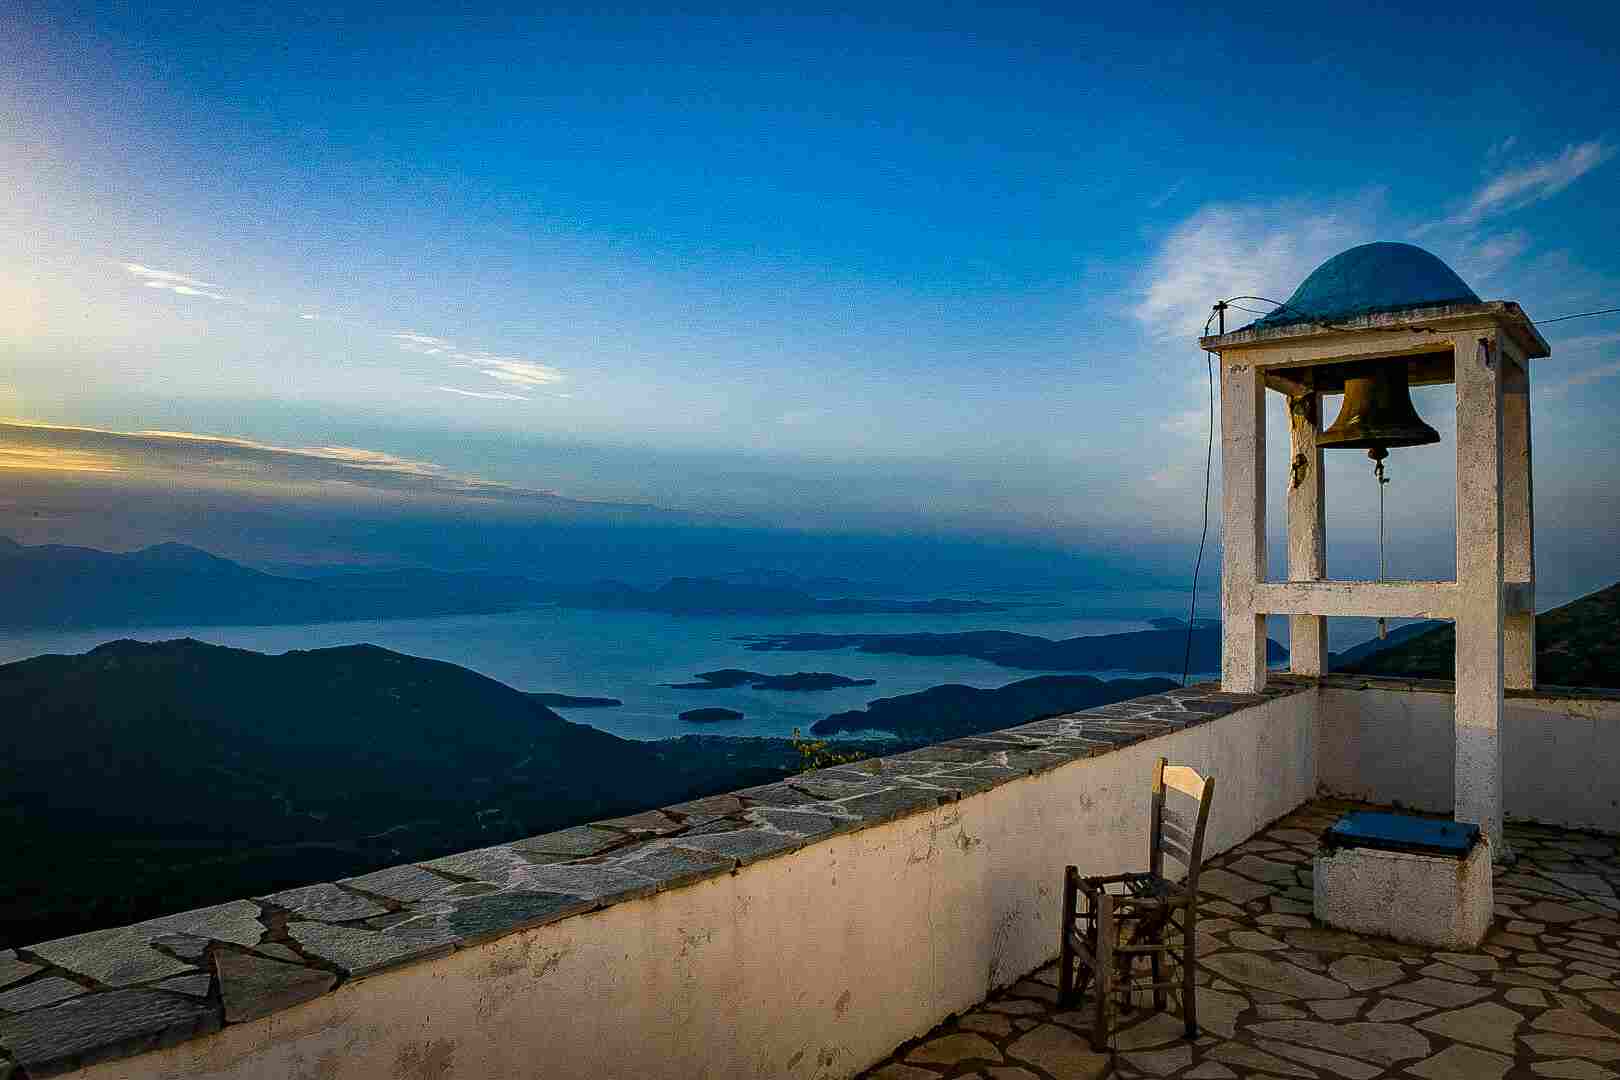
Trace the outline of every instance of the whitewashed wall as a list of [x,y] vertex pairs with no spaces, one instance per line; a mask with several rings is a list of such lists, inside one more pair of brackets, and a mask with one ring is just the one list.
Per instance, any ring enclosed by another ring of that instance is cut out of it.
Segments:
[[[1454,746],[1453,695],[1445,692],[1375,688],[1349,689],[1330,687],[1320,691],[1319,779],[1324,792],[1444,813],[1452,811]],[[1620,833],[1620,701],[1597,698],[1558,697],[1548,690],[1543,696],[1506,698],[1501,732],[1505,816],[1573,827]]]
[[1313,796],[1316,784],[1315,692],[1282,697],[1176,733],[996,787],[951,805],[824,841],[718,878],[614,906],[343,986],[309,1003],[178,1046],[83,1070],[85,1078],[400,1078],[404,1080],[509,1077],[840,1077],[850,1075],[1056,955],[1062,866],[1073,861],[1089,874],[1143,866],[1151,763],[1159,754],[1217,776],[1208,852],[1224,851]]

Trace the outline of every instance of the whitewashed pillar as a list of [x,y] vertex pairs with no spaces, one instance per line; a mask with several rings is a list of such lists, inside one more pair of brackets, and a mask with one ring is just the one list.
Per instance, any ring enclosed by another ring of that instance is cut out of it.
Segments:
[[1222,359],[1221,377],[1223,502],[1222,637],[1222,689],[1233,693],[1256,693],[1266,686],[1266,661],[1264,616],[1255,611],[1255,586],[1264,580],[1266,559],[1265,506],[1265,425],[1263,380],[1255,366]]
[[1502,771],[1499,735],[1503,705],[1503,420],[1502,363],[1494,330],[1460,335],[1454,347],[1457,398],[1456,535],[1457,615],[1456,619],[1454,815],[1458,821],[1480,824],[1499,857],[1506,852],[1502,845]]
[[1536,638],[1534,608],[1535,573],[1530,400],[1528,363],[1504,340],[1502,371],[1503,393],[1504,575],[1506,582],[1526,582],[1529,611],[1505,615],[1504,642],[1504,681],[1507,688],[1532,689],[1536,686]]
[[[1288,574],[1290,581],[1318,581],[1326,577],[1323,453],[1317,443],[1321,420],[1321,394],[1311,392],[1289,398],[1291,441],[1290,471],[1287,500]],[[1327,656],[1326,618],[1316,615],[1297,615],[1290,618],[1290,670],[1297,675],[1320,676],[1326,672]]]

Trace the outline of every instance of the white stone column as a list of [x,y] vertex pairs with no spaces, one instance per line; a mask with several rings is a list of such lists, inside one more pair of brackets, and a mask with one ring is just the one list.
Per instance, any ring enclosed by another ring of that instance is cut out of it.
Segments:
[[[1311,392],[1289,398],[1291,441],[1290,473],[1287,499],[1288,575],[1290,581],[1318,581],[1326,577],[1323,454],[1317,443],[1321,420],[1321,394]],[[1326,672],[1327,656],[1326,618],[1318,615],[1297,615],[1290,618],[1290,670],[1297,675],[1320,676]]]
[[1458,337],[1454,347],[1457,400],[1456,533],[1457,613],[1456,621],[1454,815],[1458,821],[1478,824],[1486,832],[1497,855],[1502,856],[1502,771],[1499,735],[1503,705],[1503,425],[1502,364],[1495,331],[1470,331]]
[[1509,582],[1528,583],[1532,611],[1505,615],[1504,678],[1506,688],[1533,689],[1536,684],[1536,638],[1533,596],[1535,578],[1531,427],[1528,364],[1504,338],[1502,371],[1503,393],[1504,579]]
[[1265,440],[1264,383],[1256,367],[1222,358],[1221,380],[1223,499],[1222,643],[1222,689],[1232,693],[1255,693],[1265,687],[1266,669],[1264,616],[1255,611],[1255,586],[1264,579],[1266,556],[1265,509]]

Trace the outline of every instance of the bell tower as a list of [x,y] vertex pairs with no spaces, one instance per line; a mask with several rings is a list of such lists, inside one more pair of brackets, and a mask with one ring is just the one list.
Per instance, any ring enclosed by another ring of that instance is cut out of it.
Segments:
[[[1318,267],[1278,311],[1242,329],[1200,339],[1201,346],[1217,355],[1220,369],[1223,491],[1222,688],[1228,692],[1255,693],[1266,685],[1265,616],[1288,615],[1292,672],[1321,677],[1327,661],[1326,616],[1453,619],[1456,628],[1454,818],[1480,826],[1500,854],[1502,813],[1500,729],[1504,687],[1531,688],[1535,685],[1534,566],[1528,362],[1549,356],[1549,346],[1516,302],[1482,302],[1442,260],[1412,245],[1380,243],[1349,249]],[[1323,452],[1332,449],[1365,449],[1380,467],[1389,450],[1437,441],[1439,437],[1413,410],[1407,387],[1448,383],[1456,386],[1456,578],[1442,582],[1329,580],[1325,566]],[[1287,492],[1287,581],[1267,581],[1264,395],[1269,388],[1288,397],[1290,425],[1290,470]],[[1322,398],[1344,394],[1338,421],[1323,431]]]

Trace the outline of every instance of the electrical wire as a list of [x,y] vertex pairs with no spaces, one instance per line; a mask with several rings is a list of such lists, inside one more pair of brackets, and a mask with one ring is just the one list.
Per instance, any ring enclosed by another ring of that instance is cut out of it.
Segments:
[[1620,307],[1577,313],[1542,320],[1535,320],[1531,325],[1545,325],[1574,319],[1620,313]]
[[[1181,684],[1184,689],[1187,685],[1190,671],[1190,656],[1195,625],[1199,575],[1207,541],[1211,482],[1214,415],[1213,353],[1205,349],[1206,375],[1208,394],[1208,410],[1202,529],[1194,569],[1184,652],[1184,666]],[[1206,321],[1203,335],[1207,336],[1210,323],[1219,309],[1218,305]]]
[[[1241,295],[1224,299],[1218,303],[1253,314],[1266,315],[1271,313],[1261,312],[1234,304],[1234,300],[1252,300],[1272,304],[1278,310],[1290,311],[1326,329],[1348,332],[1381,329],[1376,327],[1344,327],[1323,321],[1286,303],[1270,298],[1253,295]],[[1575,319],[1615,314],[1620,314],[1620,306],[1585,312],[1573,313],[1542,320],[1531,320],[1529,324],[1537,326],[1547,325]],[[1411,327],[1416,331],[1429,329],[1424,327]],[[1206,337],[1208,327],[1206,322]]]

